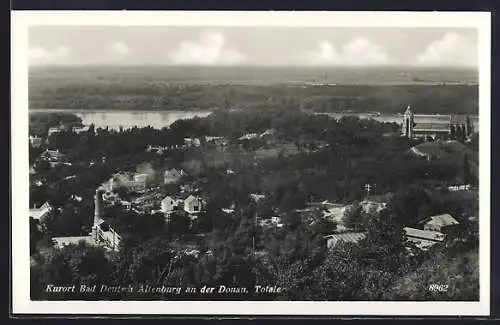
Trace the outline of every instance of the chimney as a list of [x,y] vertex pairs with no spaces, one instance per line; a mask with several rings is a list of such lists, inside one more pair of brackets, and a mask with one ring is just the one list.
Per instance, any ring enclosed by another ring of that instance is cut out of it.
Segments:
[[95,195],[95,208],[94,221],[94,225],[96,224],[100,221],[103,214],[103,210],[102,193],[100,189],[97,189]]

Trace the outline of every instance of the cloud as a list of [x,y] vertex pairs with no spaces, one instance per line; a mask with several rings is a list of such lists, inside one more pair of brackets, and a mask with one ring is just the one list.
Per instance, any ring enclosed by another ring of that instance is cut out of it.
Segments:
[[221,33],[213,32],[208,32],[202,34],[197,41],[184,41],[175,49],[167,54],[168,59],[171,64],[186,65],[233,65],[242,63],[246,61],[246,57],[236,49],[227,47],[225,37]]
[[36,46],[29,49],[29,60],[30,64],[36,65],[51,64],[64,64],[71,55],[71,51],[68,47],[64,46],[60,46],[57,48],[51,51],[39,46]]
[[416,58],[416,64],[418,65],[437,66],[435,65],[470,66],[477,65],[477,47],[467,39],[459,36],[457,33],[450,32],[445,34],[442,38],[433,42],[420,54]]
[[124,43],[119,41],[118,42],[114,42],[109,48],[109,50],[110,54],[114,57],[123,57],[128,55],[132,52],[131,51],[127,44]]
[[342,46],[340,51],[337,50],[333,44],[327,41],[323,41],[318,43],[316,48],[312,50],[306,51],[306,62],[312,65],[349,65],[353,66],[362,65],[376,65],[389,63],[388,57],[382,48],[372,43],[367,38],[357,38]]

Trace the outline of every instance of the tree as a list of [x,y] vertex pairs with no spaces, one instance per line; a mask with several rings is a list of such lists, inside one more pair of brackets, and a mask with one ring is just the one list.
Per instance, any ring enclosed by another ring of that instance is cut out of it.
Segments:
[[464,154],[463,157],[459,178],[462,180],[464,185],[468,185],[472,183],[473,178],[472,174],[470,170],[470,166],[468,156],[467,154]]
[[351,229],[355,231],[360,231],[365,228],[366,220],[363,210],[362,206],[358,203],[354,203],[348,208],[346,210],[343,217],[343,224],[346,228]]
[[472,251],[450,258],[445,253],[439,252],[431,255],[430,258],[415,270],[397,279],[392,285],[388,287],[384,295],[384,299],[389,300],[422,301],[477,301],[479,298],[479,278],[478,255],[477,251]]
[[[97,290],[95,294],[83,293],[78,292],[81,284],[92,285],[108,284],[110,275],[113,271],[113,266],[107,258],[102,248],[88,246],[84,242],[74,245],[70,245],[61,249],[57,249],[46,255],[45,259],[31,267],[31,288],[32,298],[39,300],[94,300],[102,296]],[[74,285],[77,289],[76,292],[59,293],[52,293],[44,289],[49,285],[64,286],[70,286]]]

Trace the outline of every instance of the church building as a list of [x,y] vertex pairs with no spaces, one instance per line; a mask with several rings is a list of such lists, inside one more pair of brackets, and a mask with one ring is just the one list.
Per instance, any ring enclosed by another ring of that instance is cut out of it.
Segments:
[[[448,115],[444,120],[435,118],[431,115],[415,115],[410,106],[408,106],[404,114],[402,126],[402,136],[413,139],[416,138],[423,138],[427,140],[434,140],[438,139],[447,140],[454,140],[463,141],[470,136],[473,130],[469,116],[461,115]],[[431,123],[423,120],[435,119]]]

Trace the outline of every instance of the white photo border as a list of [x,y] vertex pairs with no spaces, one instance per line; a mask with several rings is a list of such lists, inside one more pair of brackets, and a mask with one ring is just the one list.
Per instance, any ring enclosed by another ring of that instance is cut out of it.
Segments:
[[[490,124],[491,12],[322,12],[265,11],[258,12],[228,11],[12,11],[11,16],[11,83],[11,99],[12,215],[12,284],[12,313],[17,314],[84,314],[105,315],[132,314],[141,315],[152,314],[175,315],[334,315],[423,316],[487,316],[490,312],[490,141],[491,134]],[[30,301],[29,221],[26,217],[29,205],[28,122],[28,27],[42,25],[137,26],[261,26],[348,27],[460,27],[478,28],[479,94],[479,114],[481,123],[480,150],[480,220],[479,224],[480,302],[364,302],[234,301],[154,301],[49,301]]]

